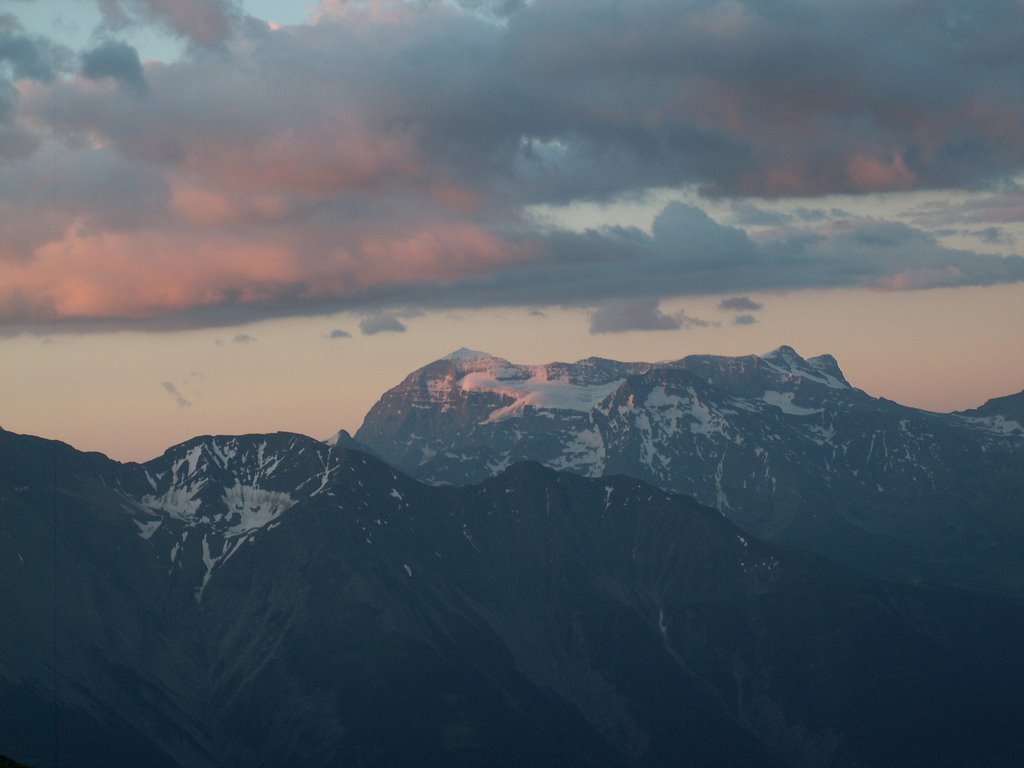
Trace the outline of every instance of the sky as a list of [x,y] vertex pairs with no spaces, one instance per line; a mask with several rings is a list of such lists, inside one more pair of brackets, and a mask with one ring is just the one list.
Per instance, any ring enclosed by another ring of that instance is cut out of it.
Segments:
[[853,385],[907,405],[941,411],[969,408],[1024,388],[1024,45],[1024,2],[1005,0],[976,4],[930,0],[714,0],[328,0],[288,3],[248,0],[0,0],[0,427],[66,441],[123,460],[144,460],[193,435],[290,430],[325,438],[341,427],[353,432],[376,397],[411,371],[463,345],[529,364],[596,356],[655,361],[697,353],[760,354],[787,343],[805,356],[833,353]]

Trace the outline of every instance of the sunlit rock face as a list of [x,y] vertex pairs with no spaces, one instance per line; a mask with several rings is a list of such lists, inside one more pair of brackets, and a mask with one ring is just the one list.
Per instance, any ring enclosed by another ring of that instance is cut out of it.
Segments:
[[591,477],[621,474],[641,478],[660,488],[691,495],[753,534],[797,543],[845,562],[891,576],[938,578],[966,585],[1024,590],[1024,574],[1017,555],[1024,545],[1024,521],[1019,513],[1019,499],[1024,497],[1024,429],[1020,413],[1024,394],[994,400],[978,410],[954,414],[930,413],[871,396],[851,385],[830,354],[806,359],[785,346],[763,356],[725,357],[697,355],[662,363],[625,363],[593,358],[571,363],[525,366],[464,349],[412,373],[373,406],[355,437],[387,461],[429,483],[458,484],[482,480],[517,461],[530,460]]

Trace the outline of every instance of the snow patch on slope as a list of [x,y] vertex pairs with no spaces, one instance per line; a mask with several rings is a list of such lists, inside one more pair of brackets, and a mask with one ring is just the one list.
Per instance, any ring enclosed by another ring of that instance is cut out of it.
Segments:
[[193,522],[197,517],[202,501],[197,497],[199,493],[206,484],[206,480],[204,479],[193,485],[173,485],[160,495],[155,494],[143,496],[140,500],[141,506],[152,512],[162,512],[174,518],[187,522]]
[[767,390],[763,395],[762,400],[769,405],[777,408],[783,412],[790,415],[805,416],[821,413],[823,409],[815,409],[798,406],[793,403],[794,393],[790,392],[785,393],[771,390]]
[[227,513],[221,516],[229,525],[223,532],[224,536],[229,538],[241,535],[268,525],[296,503],[288,493],[257,488],[236,482],[235,486],[225,489],[222,499],[227,508]]
[[145,522],[137,520],[133,521],[139,529],[138,535],[145,540],[149,540],[156,531],[161,525],[163,521],[162,519],[157,519],[155,520],[145,521]]
[[522,415],[527,405],[536,409],[550,409],[589,412],[623,383],[624,379],[616,379],[605,383],[589,384],[575,384],[563,379],[550,379],[547,368],[543,366],[524,368],[508,366],[501,366],[467,372],[457,383],[462,391],[483,391],[496,393],[513,399],[512,403],[497,409],[488,416],[485,423],[491,423]]
[[606,450],[604,440],[596,425],[577,432],[572,441],[567,443],[562,455],[548,463],[553,469],[574,471],[590,477],[598,477],[603,473],[606,459]]
[[979,429],[996,434],[1003,435],[1024,434],[1024,427],[1018,421],[1006,419],[1003,415],[995,415],[997,416],[971,417],[962,416],[961,419],[966,423]]
[[687,396],[669,395],[663,386],[655,386],[644,400],[643,407],[651,413],[653,424],[664,438],[675,438],[680,431],[680,425],[687,422],[690,434],[701,435],[719,434],[726,436],[728,423],[721,414],[711,409],[698,395],[692,387],[687,387]]

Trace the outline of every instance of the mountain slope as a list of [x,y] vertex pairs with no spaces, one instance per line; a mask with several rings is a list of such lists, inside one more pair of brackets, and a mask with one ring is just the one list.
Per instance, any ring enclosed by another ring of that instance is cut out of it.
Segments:
[[713,511],[630,478],[587,479],[525,462],[479,484],[462,487],[425,486],[365,454],[292,434],[196,438],[143,465],[122,465],[59,444],[0,432],[0,609],[7,631],[0,633],[0,751],[32,764],[209,766],[428,765],[933,765],[940,761],[1007,766],[1024,758],[1024,741],[1014,726],[1024,714],[1024,664],[1014,650],[1024,626],[1024,609],[999,599],[938,588],[909,588],[878,583],[814,557],[744,536]]
[[746,531],[773,539],[796,543],[871,572],[902,579],[936,579],[1024,596],[1024,520],[1018,505],[1024,490],[1024,431],[1013,407],[1020,397],[999,399],[976,411],[953,414],[929,413],[872,397],[850,385],[833,357],[826,355],[805,360],[787,346],[766,355],[733,358],[698,355],[659,364],[623,363],[592,358],[573,364],[522,366],[466,349],[414,372],[373,406],[355,437],[383,458],[428,483],[478,482],[516,461],[532,460],[592,477],[625,473],[714,506]]

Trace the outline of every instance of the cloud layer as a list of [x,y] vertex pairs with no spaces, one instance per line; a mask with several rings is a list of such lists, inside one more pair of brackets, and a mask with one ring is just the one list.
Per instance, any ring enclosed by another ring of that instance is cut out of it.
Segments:
[[192,406],[191,401],[184,397],[174,383],[167,381],[161,382],[162,388],[174,399],[178,406],[183,408]]
[[[1005,181],[1024,167],[1024,15],[1014,0],[997,0],[975,10],[956,4],[859,0],[839,5],[659,0],[515,3],[322,3],[317,23],[274,30],[223,1],[102,0],[109,30],[149,22],[191,41],[190,54],[176,63],[143,62],[131,44],[111,37],[76,55],[7,21],[0,21],[0,286],[0,329],[199,326],[351,308],[372,314],[388,307],[623,303],[648,309],[659,296],[852,285],[896,289],[1024,280],[1023,259],[944,248],[929,230],[956,221],[996,248],[1013,246],[1012,236],[978,226],[1024,220],[1020,192]],[[541,227],[524,212],[529,206],[614,198],[662,187],[696,186],[710,197],[733,197],[734,221],[757,231],[726,225],[696,206],[672,203],[656,219],[652,231],[598,226],[582,233]],[[769,212],[746,199],[977,186],[994,189],[980,202],[921,212],[914,223],[831,215],[815,220]]]
[[362,318],[360,322],[360,330],[365,335],[374,335],[380,333],[401,333],[406,331],[406,326],[397,318],[393,316],[385,314],[377,314]]
[[632,331],[648,331],[677,330],[694,327],[706,327],[714,324],[699,318],[688,316],[683,311],[667,314],[661,310],[656,299],[641,298],[633,300],[609,303],[597,309],[591,317],[590,331],[592,334],[617,333]]

